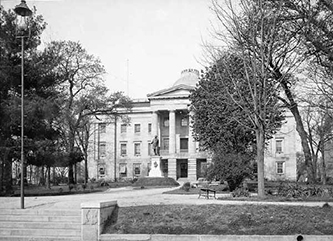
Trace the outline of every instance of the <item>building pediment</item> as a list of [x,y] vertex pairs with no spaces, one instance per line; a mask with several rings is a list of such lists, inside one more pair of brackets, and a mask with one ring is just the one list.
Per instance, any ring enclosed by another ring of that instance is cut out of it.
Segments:
[[181,85],[173,86],[173,87],[161,90],[147,95],[148,99],[155,99],[174,98],[188,98],[190,94],[190,91],[194,89],[194,88],[195,87],[182,84]]

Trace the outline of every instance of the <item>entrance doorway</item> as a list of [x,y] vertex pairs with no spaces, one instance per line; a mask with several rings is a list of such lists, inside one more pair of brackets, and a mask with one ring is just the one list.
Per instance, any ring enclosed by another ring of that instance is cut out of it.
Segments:
[[177,179],[180,178],[187,178],[188,176],[188,160],[186,159],[177,159]]
[[207,169],[207,160],[205,159],[197,159],[196,163],[197,169],[197,178],[204,177],[206,177]]
[[161,170],[164,177],[168,177],[168,159],[162,159],[161,162]]

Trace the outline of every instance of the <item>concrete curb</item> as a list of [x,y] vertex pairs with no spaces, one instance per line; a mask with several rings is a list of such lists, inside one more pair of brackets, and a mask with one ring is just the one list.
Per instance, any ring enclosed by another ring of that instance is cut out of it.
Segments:
[[[174,235],[152,234],[101,234],[99,241],[236,241],[283,241],[297,241],[297,237],[300,235],[238,235]],[[333,241],[333,236],[329,236],[325,235],[321,236],[315,235],[303,235],[303,241]]]

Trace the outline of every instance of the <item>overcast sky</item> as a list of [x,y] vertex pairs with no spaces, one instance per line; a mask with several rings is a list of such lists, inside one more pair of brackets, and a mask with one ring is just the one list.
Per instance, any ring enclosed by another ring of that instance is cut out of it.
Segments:
[[[47,29],[43,35],[43,41],[48,42],[55,40],[68,40],[79,41],[88,52],[100,58],[107,71],[106,82],[111,91],[121,91],[133,98],[145,98],[147,94],[169,87],[180,77],[180,73],[183,69],[194,68],[199,70],[203,68],[198,61],[202,55],[201,41],[209,38],[210,21],[214,18],[209,8],[211,0],[26,0],[29,7],[36,6],[38,14],[43,15],[45,20],[48,24]],[[11,8],[20,3],[20,0],[0,0],[5,9]]]

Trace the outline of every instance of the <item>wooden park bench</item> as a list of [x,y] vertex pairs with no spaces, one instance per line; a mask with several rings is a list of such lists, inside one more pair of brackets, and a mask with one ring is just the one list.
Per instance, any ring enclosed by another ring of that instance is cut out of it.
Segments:
[[212,194],[213,196],[216,200],[216,190],[215,190],[208,188],[200,188],[199,195],[198,199],[199,198],[202,196],[206,197],[206,199],[210,199],[209,198],[211,192],[211,196]]

